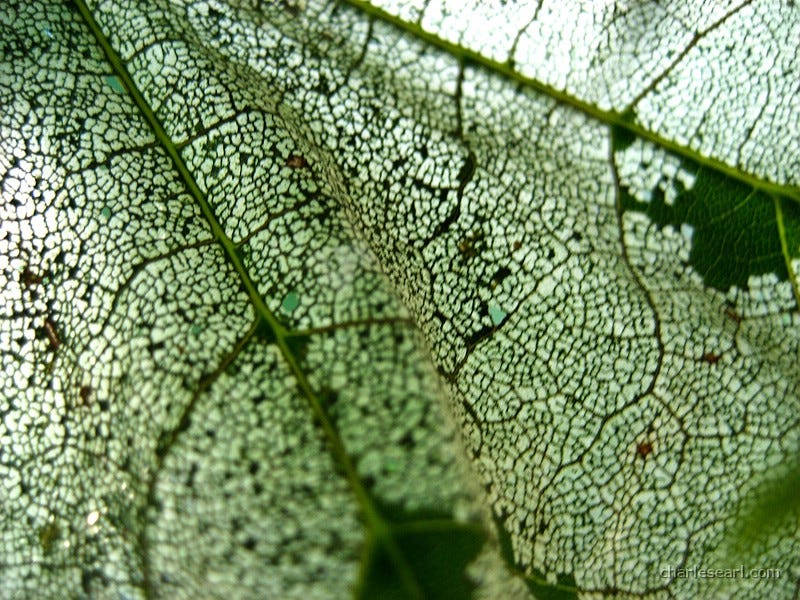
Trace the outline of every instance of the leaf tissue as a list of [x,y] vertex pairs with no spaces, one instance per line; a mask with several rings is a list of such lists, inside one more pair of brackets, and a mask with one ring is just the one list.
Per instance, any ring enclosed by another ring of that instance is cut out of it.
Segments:
[[[0,352],[0,596],[12,598],[589,598],[794,597],[800,577],[799,515],[793,507],[800,428],[800,173],[798,57],[800,10],[793,2],[458,2],[191,0],[9,0],[0,5]],[[730,553],[731,531],[757,529],[758,538]],[[697,576],[697,570],[729,572],[742,566],[742,575]]]

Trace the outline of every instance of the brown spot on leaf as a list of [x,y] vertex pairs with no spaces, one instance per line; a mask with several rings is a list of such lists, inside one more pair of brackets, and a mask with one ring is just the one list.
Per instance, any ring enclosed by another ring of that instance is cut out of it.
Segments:
[[648,455],[652,453],[653,449],[652,442],[645,440],[638,443],[636,449],[637,455],[645,459]]
[[286,160],[285,165],[293,169],[308,169],[310,165],[307,160],[303,157],[299,155],[290,155]]
[[56,541],[57,541],[61,534],[60,528],[56,523],[52,521],[41,527],[38,531],[39,542],[43,553],[46,556],[50,554]]
[[44,330],[47,337],[50,343],[50,348],[53,352],[57,351],[61,344],[61,339],[59,338],[57,330],[54,322],[49,318],[45,320],[44,326]]
[[94,390],[91,386],[87,385],[82,385],[79,390],[79,395],[83,406],[88,406],[91,402]]
[[459,241],[458,246],[458,250],[463,259],[471,259],[478,255],[478,246],[483,239],[483,232],[479,231],[466,236]]
[[29,288],[42,282],[42,277],[36,274],[26,265],[23,270],[20,277],[21,281],[26,288]]
[[742,321],[742,316],[735,311],[732,307],[726,307],[724,311],[725,315],[734,322],[738,324]]
[[703,355],[703,361],[704,361],[710,364],[715,364],[720,360],[721,356],[710,352]]
[[466,257],[471,257],[475,255],[475,253],[471,240],[465,239],[460,241],[458,245],[458,249],[461,254]]

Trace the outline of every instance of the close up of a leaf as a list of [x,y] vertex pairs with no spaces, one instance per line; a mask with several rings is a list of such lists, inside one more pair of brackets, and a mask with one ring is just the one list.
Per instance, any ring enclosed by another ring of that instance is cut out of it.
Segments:
[[[800,520],[792,509],[732,560],[726,544],[731,532],[758,512],[763,480],[797,481],[800,357],[800,173],[798,55],[800,11],[792,2],[452,2],[375,3],[236,0],[36,0],[0,4],[0,258],[2,285],[0,400],[0,593],[9,598],[347,598],[795,597],[800,591]],[[680,576],[679,569],[740,567],[742,577]],[[792,500],[779,486],[771,499]]]

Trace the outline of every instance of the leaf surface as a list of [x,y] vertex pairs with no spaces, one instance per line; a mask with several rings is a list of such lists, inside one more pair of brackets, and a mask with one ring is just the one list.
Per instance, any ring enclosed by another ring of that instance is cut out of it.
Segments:
[[[789,84],[797,9],[760,2],[666,11],[650,2],[580,10],[573,21],[546,4],[495,9],[504,23],[486,47],[473,19],[455,20],[433,2],[418,13],[320,3],[108,2],[10,3],[3,11],[3,162],[3,424],[2,587],[19,596],[260,597],[522,597],[523,587],[544,598],[586,593],[691,597],[710,594],[789,597],[794,591],[800,553],[792,521],[750,552],[748,568],[780,568],[780,579],[710,580],[661,576],[665,567],[728,568],[719,549],[763,473],[787,463],[797,450],[799,328],[797,277],[800,243],[795,142],[780,133],[798,125]],[[708,63],[712,89],[685,87],[686,78]],[[484,507],[497,529],[472,568],[487,533],[477,518]],[[737,59],[747,51],[776,58],[769,68]],[[756,95],[733,102],[742,76]],[[753,41],[724,53],[725,36]],[[767,27],[776,13],[785,24]]]

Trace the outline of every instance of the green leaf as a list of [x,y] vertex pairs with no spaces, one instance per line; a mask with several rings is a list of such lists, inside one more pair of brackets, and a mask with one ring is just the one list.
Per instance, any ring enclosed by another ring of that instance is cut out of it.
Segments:
[[691,189],[685,190],[680,180],[672,182],[676,190],[655,189],[650,197],[641,202],[629,194],[626,187],[620,185],[621,203],[626,210],[636,210],[646,213],[650,219],[661,227],[670,226],[676,230],[682,229],[692,239],[688,262],[700,274],[707,285],[724,292],[733,287],[747,288],[750,278],[772,273],[786,281],[789,276],[782,248],[776,213],[779,209],[766,194],[711,170],[687,162],[680,167],[694,181]]
[[0,7],[0,153],[2,298],[0,588],[11,597],[496,598],[601,596],[792,597],[800,569],[797,512],[782,487],[767,492],[786,515],[738,559],[749,568],[780,569],[780,578],[708,578],[670,576],[678,567],[733,568],[723,546],[774,473],[792,473],[798,451],[800,204],[797,92],[792,86],[800,13],[793,3],[750,0],[735,5],[634,3],[413,3],[205,1],[196,3],[38,0]]

